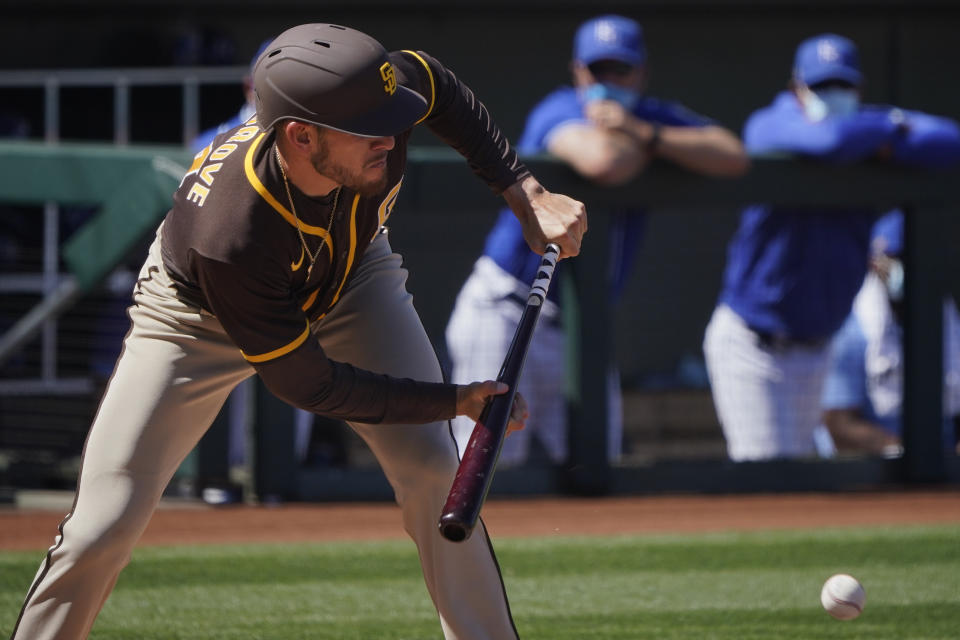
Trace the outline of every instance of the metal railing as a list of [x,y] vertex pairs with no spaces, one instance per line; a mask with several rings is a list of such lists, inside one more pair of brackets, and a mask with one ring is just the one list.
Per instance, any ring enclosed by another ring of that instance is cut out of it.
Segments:
[[[168,87],[181,92],[181,141],[187,148],[200,131],[200,87],[206,85],[239,84],[249,69],[245,66],[219,67],[144,68],[0,71],[0,90],[21,89],[43,89],[43,140],[50,145],[61,141],[61,89],[65,87],[82,88],[113,88],[113,144],[123,146],[130,144],[131,112],[131,88],[136,87]],[[86,378],[64,378],[58,376],[58,324],[53,312],[73,296],[76,287],[69,276],[59,271],[59,248],[60,205],[49,200],[43,204],[42,272],[38,273],[16,274],[0,274],[0,294],[35,293],[43,296],[44,302],[34,309],[38,313],[51,315],[43,322],[41,337],[40,376],[35,380],[25,380],[0,385],[0,394],[49,393],[80,394],[92,391],[92,382]]]

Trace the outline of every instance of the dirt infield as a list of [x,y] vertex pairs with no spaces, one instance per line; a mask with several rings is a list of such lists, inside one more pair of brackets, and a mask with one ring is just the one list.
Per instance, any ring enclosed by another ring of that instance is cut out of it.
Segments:
[[[482,517],[493,537],[561,536],[830,527],[873,525],[960,523],[960,491],[935,492],[693,496],[660,496],[595,499],[527,499],[487,501]],[[403,537],[399,509],[390,503],[365,504],[319,504],[260,507],[246,506],[207,507],[201,504],[164,506],[155,513],[140,545],[208,544],[274,541],[283,542],[390,539]],[[26,509],[0,510],[0,550],[39,549],[50,545],[66,508],[48,510]]]

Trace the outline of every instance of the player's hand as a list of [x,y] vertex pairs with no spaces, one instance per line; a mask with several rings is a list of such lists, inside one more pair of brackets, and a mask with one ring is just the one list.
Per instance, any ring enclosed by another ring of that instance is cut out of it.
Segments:
[[584,110],[587,119],[595,125],[602,128],[620,131],[626,131],[631,123],[632,115],[619,103],[613,100],[597,100],[589,102],[585,105]]
[[[466,385],[457,385],[456,415],[466,415],[475,421],[479,420],[480,415],[486,403],[490,397],[507,393],[509,387],[505,383],[490,380],[482,382],[476,382]],[[526,421],[529,416],[528,405],[519,392],[515,394],[510,419],[507,426],[507,433],[524,428]]]
[[528,176],[503,192],[503,196],[516,215],[522,226],[524,238],[533,251],[542,255],[548,243],[557,243],[561,248],[560,259],[578,255],[583,236],[587,230],[587,219],[585,206],[580,202],[561,194],[552,193],[543,188],[534,177]]

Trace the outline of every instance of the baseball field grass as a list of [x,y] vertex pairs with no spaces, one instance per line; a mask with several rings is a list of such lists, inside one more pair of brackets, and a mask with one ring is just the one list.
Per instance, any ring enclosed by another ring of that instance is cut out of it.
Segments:
[[[662,536],[579,537],[499,540],[496,545],[520,635],[527,640],[643,639],[790,640],[795,639],[954,640],[960,636],[960,526],[897,527]],[[383,542],[138,548],[97,622],[92,640],[334,639],[441,639],[439,626],[422,581],[412,542]],[[7,637],[14,624],[22,598],[44,552],[0,552],[0,636]],[[857,620],[835,621],[822,610],[818,596],[824,579],[840,571],[859,577],[867,592],[866,610]]]

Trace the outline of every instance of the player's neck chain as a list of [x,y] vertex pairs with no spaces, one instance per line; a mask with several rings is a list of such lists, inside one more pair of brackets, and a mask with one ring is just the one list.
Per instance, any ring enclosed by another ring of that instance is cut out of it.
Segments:
[[[325,244],[325,242],[321,239],[319,246],[313,254],[311,254],[300,225],[300,220],[297,214],[287,178],[281,158],[278,146],[275,145],[275,154],[283,180],[290,207],[291,212],[297,222],[296,228],[305,254],[309,258],[309,263],[306,274],[306,279],[309,280],[311,275],[312,269],[317,259]],[[334,214],[338,203],[340,193],[342,189],[342,185],[337,187],[334,197],[333,204],[331,208],[326,229],[327,235],[330,236]]]

